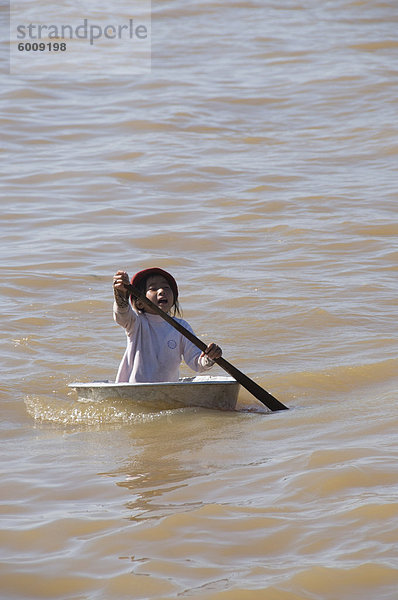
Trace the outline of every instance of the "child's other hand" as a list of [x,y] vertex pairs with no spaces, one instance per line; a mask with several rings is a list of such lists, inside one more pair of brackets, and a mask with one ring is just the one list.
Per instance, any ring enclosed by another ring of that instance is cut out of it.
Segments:
[[222,355],[222,350],[219,346],[214,343],[210,343],[204,352],[202,352],[201,357],[207,356],[209,359],[214,360],[221,357]]
[[127,290],[125,286],[130,284],[130,280],[127,272],[119,270],[120,271],[117,271],[113,278],[113,287],[123,292],[126,292]]

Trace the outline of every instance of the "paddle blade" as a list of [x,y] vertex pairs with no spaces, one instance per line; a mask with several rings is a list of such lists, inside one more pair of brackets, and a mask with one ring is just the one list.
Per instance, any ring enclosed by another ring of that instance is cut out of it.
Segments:
[[227,372],[256,398],[272,411],[287,410],[288,408],[246,375],[240,371],[222,357],[214,361]]

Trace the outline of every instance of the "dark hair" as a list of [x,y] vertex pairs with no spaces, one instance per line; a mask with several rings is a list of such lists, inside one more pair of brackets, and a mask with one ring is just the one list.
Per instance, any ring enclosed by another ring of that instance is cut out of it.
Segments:
[[[182,311],[179,304],[178,300],[179,299],[175,300],[175,296],[173,291],[173,299],[174,301],[172,307],[172,316],[176,316],[182,317]],[[146,295],[146,287],[148,278],[152,275],[149,276],[138,281],[135,286],[142,294]],[[131,298],[131,301],[136,310],[140,312],[145,312],[145,308],[138,308],[137,302],[140,302],[139,299]]]

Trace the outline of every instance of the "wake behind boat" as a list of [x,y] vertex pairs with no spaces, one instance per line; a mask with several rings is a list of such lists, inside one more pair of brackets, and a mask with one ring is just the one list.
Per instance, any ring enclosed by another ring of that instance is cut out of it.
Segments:
[[154,408],[158,409],[188,407],[192,406],[222,410],[234,410],[236,406],[240,384],[233,378],[217,376],[195,376],[182,378],[177,382],[141,383],[118,383],[110,382],[72,383],[68,386],[77,392],[80,401],[101,401],[115,399],[129,400],[138,405],[142,404],[146,408]]

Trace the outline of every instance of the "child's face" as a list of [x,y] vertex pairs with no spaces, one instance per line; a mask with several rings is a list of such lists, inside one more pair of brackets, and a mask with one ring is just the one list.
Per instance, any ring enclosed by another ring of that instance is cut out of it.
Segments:
[[[146,297],[160,308],[166,313],[170,311],[174,303],[174,296],[171,287],[166,278],[160,275],[149,276],[146,282],[146,289],[145,293]],[[145,311],[152,314],[157,314],[153,310],[146,306],[145,307]]]

